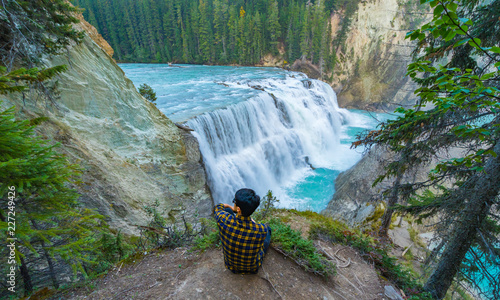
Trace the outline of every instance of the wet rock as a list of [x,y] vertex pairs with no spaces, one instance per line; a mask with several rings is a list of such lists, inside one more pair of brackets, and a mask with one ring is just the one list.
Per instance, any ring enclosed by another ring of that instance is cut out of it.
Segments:
[[310,89],[312,85],[312,81],[308,79],[304,80],[302,80],[302,84],[303,84],[305,88]]

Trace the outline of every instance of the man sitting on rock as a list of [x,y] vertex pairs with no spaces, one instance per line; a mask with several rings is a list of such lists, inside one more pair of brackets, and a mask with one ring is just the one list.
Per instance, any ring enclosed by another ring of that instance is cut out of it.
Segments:
[[252,189],[241,189],[236,192],[233,202],[235,207],[228,204],[219,204],[214,207],[214,213],[219,229],[223,250],[225,266],[234,273],[249,274],[256,274],[259,268],[262,264],[263,258],[269,247],[271,236],[271,228],[263,224],[254,221],[250,216],[257,208],[260,203],[260,198]]

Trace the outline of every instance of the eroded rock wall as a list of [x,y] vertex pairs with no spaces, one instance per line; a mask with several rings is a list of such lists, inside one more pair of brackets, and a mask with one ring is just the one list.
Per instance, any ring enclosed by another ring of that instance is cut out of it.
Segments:
[[37,95],[27,93],[24,101],[19,95],[3,99],[2,108],[16,105],[19,118],[32,118],[44,115],[50,119],[38,126],[38,133],[61,144],[59,151],[66,154],[71,162],[80,164],[83,169],[82,183],[76,187],[81,194],[81,202],[87,207],[94,208],[107,217],[110,225],[132,235],[138,232],[136,225],[146,225],[151,218],[143,208],[158,203],[158,211],[172,220],[184,215],[191,219],[198,215],[207,217],[211,214],[212,200],[208,190],[197,141],[192,135],[178,128],[151,103],[142,97],[109,55],[110,50],[105,47],[101,48],[93,30],[89,30],[89,24],[85,22],[77,25],[80,29],[86,29],[87,35],[81,44],[72,46],[67,54],[45,61],[46,66],[66,64],[69,69],[58,77],[60,97],[56,102],[57,107],[42,99],[37,100]]
[[[338,95],[339,106],[347,108],[358,108],[372,110],[392,109],[399,104],[409,104],[414,102],[413,92],[415,88],[406,75],[406,67],[411,59],[411,52],[414,46],[405,36],[407,32],[414,29],[425,20],[428,16],[414,0],[375,0],[361,2],[352,20],[344,47],[337,48],[337,61],[332,78],[332,86]],[[339,15],[332,15],[332,24],[338,24]]]
[[[309,77],[321,79],[330,84],[336,92],[340,107],[383,111],[387,110],[392,112],[398,105],[412,105],[415,101],[414,92],[415,86],[406,75],[406,68],[411,59],[411,54],[415,46],[411,41],[405,39],[406,33],[416,28],[429,18],[428,12],[420,5],[418,0],[370,0],[360,2],[357,11],[352,15],[346,15],[346,11],[342,10],[336,11],[331,15],[332,37],[333,41],[346,40],[334,49],[336,58],[332,73],[321,73],[321,68],[305,60],[297,60],[292,64],[291,69],[306,73]],[[346,35],[341,37],[344,24],[348,24],[350,20]]]

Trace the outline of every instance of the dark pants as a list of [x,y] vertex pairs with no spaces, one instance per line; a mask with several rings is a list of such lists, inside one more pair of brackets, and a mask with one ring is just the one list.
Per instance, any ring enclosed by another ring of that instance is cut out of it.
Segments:
[[[271,228],[267,225],[266,224],[267,230],[267,232],[266,237],[264,241],[264,253],[267,253],[268,249],[270,245],[271,237],[271,232],[272,232]],[[223,210],[233,215],[235,215],[234,211],[230,208],[227,207]]]
[[270,227],[267,224],[267,233],[264,243],[264,253],[267,253],[269,246],[270,246],[271,236],[272,231]]

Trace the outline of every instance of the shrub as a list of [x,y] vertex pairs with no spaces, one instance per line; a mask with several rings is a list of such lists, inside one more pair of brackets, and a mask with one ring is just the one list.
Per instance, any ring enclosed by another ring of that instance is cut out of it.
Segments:
[[220,240],[219,231],[215,220],[202,218],[200,219],[202,228],[201,231],[202,235],[195,238],[193,248],[193,250],[201,250],[203,251],[207,249],[220,246]]
[[152,87],[144,83],[144,84],[141,85],[138,90],[141,95],[149,101],[153,103],[157,100],[156,93],[152,88]]
[[314,273],[326,278],[336,273],[335,266],[325,258],[319,254],[317,250],[311,241],[303,238],[300,232],[292,229],[277,218],[272,218],[269,223],[269,225],[272,229],[272,244],[276,250],[293,259],[293,260],[307,271]]
[[140,237],[137,244],[137,248],[145,250],[156,248],[166,248],[170,249],[182,246],[192,241],[194,236],[196,235],[193,230],[192,225],[186,222],[184,216],[182,216],[182,224],[183,228],[179,228],[174,224],[169,224],[165,218],[157,211],[160,202],[156,201],[153,205],[144,207],[144,209],[148,215],[152,218],[147,226],[139,226],[140,232]]
[[255,211],[254,218],[257,220],[262,220],[266,218],[269,213],[273,212],[276,208],[276,204],[280,201],[273,195],[271,190],[270,189],[264,198],[263,196],[261,203],[260,208],[256,213]]

